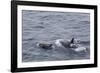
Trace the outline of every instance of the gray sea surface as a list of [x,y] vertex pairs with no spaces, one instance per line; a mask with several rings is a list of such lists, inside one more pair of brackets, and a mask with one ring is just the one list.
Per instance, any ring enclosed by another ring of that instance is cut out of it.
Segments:
[[[25,10],[23,10],[22,13],[22,62],[29,62],[48,61],[52,61],[69,60],[76,60],[89,59],[90,57],[90,14],[88,13],[84,13],[66,12],[59,12],[43,11]],[[48,50],[40,48],[36,46],[36,42],[46,41],[51,43],[55,41],[57,39],[68,39],[68,40],[72,38],[73,37],[74,37],[79,40],[80,40],[80,44],[88,49],[87,52],[84,53],[84,52],[77,53],[69,50],[67,49],[60,48],[50,49]]]

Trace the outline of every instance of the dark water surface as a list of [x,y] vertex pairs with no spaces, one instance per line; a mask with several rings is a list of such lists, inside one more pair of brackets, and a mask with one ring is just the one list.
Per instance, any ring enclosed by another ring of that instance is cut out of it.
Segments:
[[[61,12],[53,12],[39,11],[23,10],[22,13],[22,18],[23,16],[22,23],[23,21],[22,29],[23,27],[22,36],[23,34],[22,41],[22,61],[25,62],[42,61],[47,61],[64,60],[74,60],[85,59],[89,59],[90,57],[90,25],[90,14],[86,13],[82,13],[66,12],[67,13]],[[57,39],[71,39],[73,36],[80,40],[80,44],[89,49],[88,50],[86,53],[76,53],[72,51],[66,50],[68,49],[57,48],[49,50],[45,50],[37,47],[36,44],[36,42],[44,41],[53,42]]]

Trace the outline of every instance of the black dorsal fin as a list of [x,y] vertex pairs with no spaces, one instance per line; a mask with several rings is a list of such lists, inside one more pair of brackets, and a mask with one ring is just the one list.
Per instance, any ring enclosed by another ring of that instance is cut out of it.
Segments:
[[70,43],[74,43],[74,38],[72,38],[70,42]]

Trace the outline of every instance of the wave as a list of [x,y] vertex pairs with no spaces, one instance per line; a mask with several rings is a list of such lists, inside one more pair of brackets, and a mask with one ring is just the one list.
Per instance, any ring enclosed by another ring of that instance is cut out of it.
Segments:
[[44,28],[46,27],[41,26],[34,26],[34,28],[41,28],[39,29]]
[[90,24],[90,22],[88,21],[80,21],[79,24]]
[[34,40],[34,38],[26,38],[28,39],[23,39],[23,41],[27,41]]
[[80,41],[80,45],[81,44],[85,45],[90,44],[90,41]]

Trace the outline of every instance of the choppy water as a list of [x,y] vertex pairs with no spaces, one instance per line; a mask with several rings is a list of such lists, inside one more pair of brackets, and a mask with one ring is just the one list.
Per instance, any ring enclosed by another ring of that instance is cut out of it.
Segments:
[[[22,61],[25,62],[42,61],[49,61],[62,60],[66,60],[89,59],[90,57],[90,25],[90,14],[86,13],[82,13],[66,12],[67,13],[61,12],[53,12],[39,11],[23,10],[22,13],[22,23],[23,21],[22,29],[23,27],[22,36],[23,34],[22,41]],[[36,47],[36,42],[43,41],[55,42],[54,41],[54,40],[59,39],[71,39],[73,36],[80,40],[81,41],[80,44],[88,48],[88,51],[85,53],[76,53],[72,51],[70,51],[66,49],[56,48],[57,49],[46,50]]]

